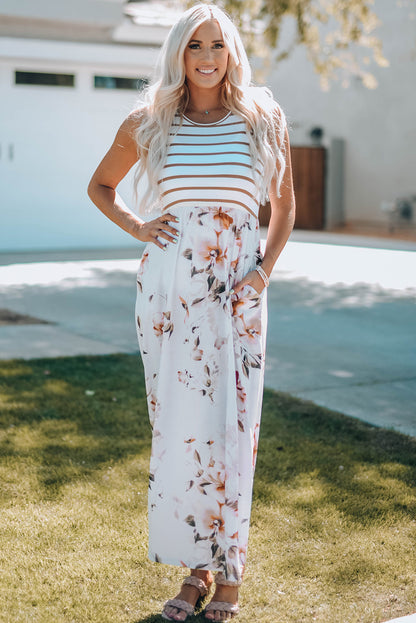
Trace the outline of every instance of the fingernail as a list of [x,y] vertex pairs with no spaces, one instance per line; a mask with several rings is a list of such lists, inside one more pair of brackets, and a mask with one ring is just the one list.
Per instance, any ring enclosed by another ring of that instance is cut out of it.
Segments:
[[178,240],[177,242],[177,239],[173,238],[172,241],[174,244],[177,244]]
[[234,289],[231,289],[229,292],[231,295],[234,294]]
[[165,244],[167,245],[162,246],[163,250],[166,251],[167,250],[167,246],[169,245]]

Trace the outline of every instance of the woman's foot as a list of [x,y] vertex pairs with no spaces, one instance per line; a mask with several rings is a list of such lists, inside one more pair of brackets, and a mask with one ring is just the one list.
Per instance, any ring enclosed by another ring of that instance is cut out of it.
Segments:
[[[201,596],[201,592],[197,587],[190,584],[183,584],[180,591],[175,599],[187,602],[193,609]],[[185,621],[189,614],[183,609],[169,605],[165,605],[163,612],[167,617],[173,621]],[[191,570],[191,575],[200,579],[207,585],[208,591],[213,581],[213,574],[209,571]]]
[[[209,608],[211,603],[214,608],[207,609],[205,615],[205,619],[212,621],[227,621],[234,617],[238,612],[238,586],[229,586],[218,584],[216,584],[216,589],[213,598],[207,608]],[[229,605],[228,610],[215,610],[215,602],[221,602]]]

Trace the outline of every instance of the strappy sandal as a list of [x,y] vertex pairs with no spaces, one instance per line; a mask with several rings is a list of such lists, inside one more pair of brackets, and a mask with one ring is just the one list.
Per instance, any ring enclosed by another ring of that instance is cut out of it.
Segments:
[[195,605],[195,606],[185,600],[177,599],[169,599],[164,605],[161,616],[166,620],[171,621],[175,621],[177,620],[168,616],[165,611],[167,607],[173,607],[185,612],[187,616],[182,621],[186,621],[188,617],[193,615],[197,606],[200,602],[210,591],[210,584],[209,586],[201,579],[193,575],[184,578],[183,585],[190,584],[199,590],[200,595]]
[[[234,604],[229,602],[216,601],[212,601],[205,607],[205,613],[209,611],[217,611],[226,612],[231,614],[229,620],[235,617],[239,612],[239,608],[238,603]],[[215,583],[220,585],[231,586],[235,586],[237,587],[241,585],[241,581],[239,582],[235,582],[227,580],[222,572],[218,572],[215,578]],[[206,621],[214,621],[214,619],[210,619],[205,616]]]

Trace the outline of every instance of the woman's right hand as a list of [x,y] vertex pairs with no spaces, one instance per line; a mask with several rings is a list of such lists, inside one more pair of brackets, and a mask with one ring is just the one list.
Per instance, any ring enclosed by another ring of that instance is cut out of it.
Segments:
[[[139,226],[139,228],[135,236],[139,240],[145,242],[152,242],[162,249],[165,249],[169,242],[177,243],[178,230],[171,226],[168,222],[178,222],[177,217],[169,213],[165,213],[159,217],[147,222],[142,222]],[[165,239],[167,243],[162,243],[159,239]]]

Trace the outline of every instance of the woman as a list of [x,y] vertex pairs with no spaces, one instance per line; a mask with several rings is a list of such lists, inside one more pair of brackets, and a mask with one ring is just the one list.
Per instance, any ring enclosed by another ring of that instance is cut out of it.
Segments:
[[[162,615],[167,620],[183,621],[193,612],[197,601],[208,593],[216,570],[214,595],[204,614],[208,620],[228,620],[238,612],[238,591],[245,565],[253,479],[259,429],[263,383],[266,324],[266,288],[271,271],[293,228],[295,210],[288,137],[283,113],[267,89],[252,87],[250,67],[239,34],[229,18],[214,5],[197,5],[186,11],[173,27],[161,51],[156,81],[148,90],[142,104],[122,124],[112,146],[93,175],[88,194],[103,213],[138,240],[148,242],[138,268],[136,317],[138,338],[144,364],[149,413],[153,431],[149,495],[149,559],[192,569],[176,597],[166,602]],[[161,215],[145,222],[127,208],[115,190],[120,181],[137,161],[136,182],[146,173],[149,184],[141,204],[141,211],[161,210]],[[259,247],[258,205],[270,196],[271,215],[264,258]]]

